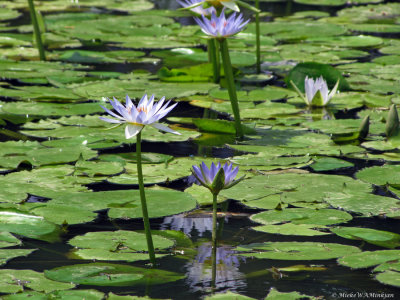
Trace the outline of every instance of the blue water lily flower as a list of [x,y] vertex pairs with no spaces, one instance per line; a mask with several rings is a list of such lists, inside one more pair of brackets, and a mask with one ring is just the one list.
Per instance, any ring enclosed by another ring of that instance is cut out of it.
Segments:
[[178,103],[174,104],[168,107],[170,100],[164,105],[165,97],[162,97],[158,102],[154,103],[154,95],[152,95],[149,100],[146,93],[141,99],[136,107],[128,95],[126,97],[126,106],[122,105],[114,96],[112,100],[107,98],[117,113],[111,111],[105,107],[101,106],[107,113],[116,118],[117,119],[111,119],[103,117],[99,117],[104,121],[120,125],[126,124],[125,135],[127,139],[134,137],[147,125],[149,125],[159,130],[179,135],[181,134],[173,130],[168,127],[157,122],[171,111]]
[[223,189],[227,189],[235,185],[241,181],[244,177],[244,176],[236,180],[234,180],[239,171],[238,167],[234,168],[232,164],[226,163],[223,167],[219,161],[217,165],[212,163],[209,169],[203,161],[199,166],[193,166],[192,172],[194,176],[198,182],[197,183],[202,185],[208,188],[213,194],[217,194]]
[[216,16],[215,12],[211,13],[211,18],[209,19],[203,16],[202,15],[202,19],[198,18],[194,18],[195,20],[201,28],[204,33],[210,36],[217,38],[225,38],[236,34],[240,32],[247,24],[250,20],[244,21],[242,13],[237,16],[235,12],[226,19],[224,10],[223,9],[219,17]]

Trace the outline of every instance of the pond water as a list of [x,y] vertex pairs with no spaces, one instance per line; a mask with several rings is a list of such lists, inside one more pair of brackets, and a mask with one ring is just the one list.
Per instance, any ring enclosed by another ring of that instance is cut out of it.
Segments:
[[[175,1],[145,1],[90,0],[65,2],[60,0],[36,2],[45,24],[44,40],[48,62],[40,62],[32,40],[32,31],[26,1],[0,1],[0,157],[0,299],[143,299],[250,299],[289,299],[400,298],[400,142],[400,130],[394,104],[400,103],[400,5],[398,1],[286,0],[261,1],[261,75],[255,76],[255,28],[253,23],[229,42],[237,83],[239,103],[247,134],[241,142],[235,139],[232,113],[225,83],[214,84],[203,35],[188,12],[176,10],[179,6]],[[135,139],[126,140],[122,128],[107,130],[109,125],[98,118],[103,114],[104,97],[115,97],[122,101],[126,94],[137,100],[146,93],[180,102],[165,120],[180,136],[164,134],[150,127],[143,130],[144,179],[158,258],[156,268],[149,268],[141,217],[136,168]],[[190,169],[201,162],[232,161],[247,178],[231,189],[222,191],[219,199],[216,289],[211,289],[211,196],[205,188],[195,185]],[[326,108],[308,108],[287,82],[307,73],[323,72],[331,89],[340,73],[340,91]],[[243,8],[246,18],[253,16]]]

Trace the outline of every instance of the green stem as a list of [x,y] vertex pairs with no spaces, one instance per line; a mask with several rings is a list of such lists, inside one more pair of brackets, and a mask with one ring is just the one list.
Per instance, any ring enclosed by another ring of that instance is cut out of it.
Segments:
[[[260,41],[260,22],[259,13],[257,12],[255,16],[256,28],[256,72],[259,74],[261,71],[261,66]],[[259,0],[255,0],[255,5],[258,10],[259,8]]]
[[213,194],[213,215],[212,236],[212,272],[211,287],[214,289],[216,286],[216,263],[217,243],[217,194]]
[[209,60],[212,64],[213,70],[213,81],[214,83],[218,83],[219,82],[219,78],[220,70],[218,61],[217,56],[217,51],[216,44],[214,39],[208,39],[208,50]]
[[35,7],[33,1],[34,0],[28,0],[29,7],[32,25],[33,25],[36,42],[39,53],[40,60],[45,61],[46,59],[44,48],[41,37],[41,34],[38,23],[37,18]]
[[152,237],[151,232],[146,200],[144,187],[142,167],[141,150],[141,131],[137,135],[136,149],[137,169],[139,185],[141,203],[143,218],[144,226],[146,237],[150,261],[153,266],[155,265],[155,254]]
[[236,131],[236,135],[239,139],[243,139],[243,129],[241,125],[240,115],[238,102],[237,97],[236,90],[233,73],[229,53],[228,44],[226,39],[219,39],[221,53],[225,76],[227,82],[230,99],[235,123]]

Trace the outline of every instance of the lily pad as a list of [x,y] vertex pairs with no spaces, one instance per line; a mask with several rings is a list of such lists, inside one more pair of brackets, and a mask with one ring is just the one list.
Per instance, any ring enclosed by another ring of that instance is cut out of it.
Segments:
[[304,242],[267,242],[265,243],[258,243],[238,246],[236,249],[239,253],[241,255],[263,259],[288,260],[324,260],[342,257],[351,253],[357,253],[362,252],[356,247],[338,244],[328,243]]
[[138,284],[144,284],[147,282],[151,282],[152,284],[172,282],[183,278],[182,275],[157,268],[158,269],[147,269],[125,265],[101,263],[92,263],[90,264],[80,264],[61,267],[45,271],[46,278],[62,282],[69,282],[82,285],[109,286],[130,286]]
[[369,243],[373,244],[387,248],[395,248],[400,246],[400,235],[395,233],[367,228],[349,227],[338,227],[330,230],[334,233],[344,238],[359,240],[363,240]]
[[15,210],[4,210],[4,209],[0,211],[0,231],[6,231],[32,238],[41,239],[41,237],[52,233],[58,229],[56,225],[47,221],[42,217],[28,214]]
[[400,165],[385,165],[379,167],[377,166],[369,168],[366,168],[356,173],[356,177],[363,181],[378,185],[390,185],[396,188],[400,188]]
[[[90,232],[81,236],[77,236],[70,240],[69,244],[80,249],[73,251],[72,256],[84,259],[107,260],[123,260],[127,261],[146,260],[149,258],[147,253],[143,252],[147,250],[147,243],[145,234],[128,231],[118,230],[120,231]],[[168,248],[173,246],[174,242],[170,240],[153,234],[153,241],[155,249],[159,250]],[[157,253],[156,256],[160,257],[164,255]]]
[[[14,258],[23,256],[27,256],[31,253],[37,249],[0,249],[0,266],[4,265],[5,264],[10,260]],[[1,286],[1,282],[0,284]]]
[[339,259],[338,262],[339,264],[355,269],[372,267],[386,262],[393,261],[398,261],[400,256],[400,250],[379,250],[377,251],[366,251],[345,256]]
[[384,284],[393,286],[400,287],[400,272],[392,271],[384,271],[386,272],[379,273],[375,278],[380,282]]
[[1,269],[0,272],[0,290],[4,293],[14,293],[23,292],[24,288],[29,288],[35,291],[42,291],[48,293],[57,290],[63,290],[75,288],[75,284],[68,282],[59,282],[47,279],[42,273],[37,272],[30,270],[23,270]]

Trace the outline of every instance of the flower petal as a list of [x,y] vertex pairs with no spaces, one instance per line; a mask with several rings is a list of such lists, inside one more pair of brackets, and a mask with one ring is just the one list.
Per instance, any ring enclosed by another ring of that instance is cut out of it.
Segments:
[[135,136],[142,130],[144,126],[129,124],[128,123],[125,129],[125,133],[126,139],[127,139],[131,138]]
[[181,133],[180,133],[169,128],[169,127],[159,123],[153,123],[149,125],[159,130],[171,133],[178,135],[181,135]]

